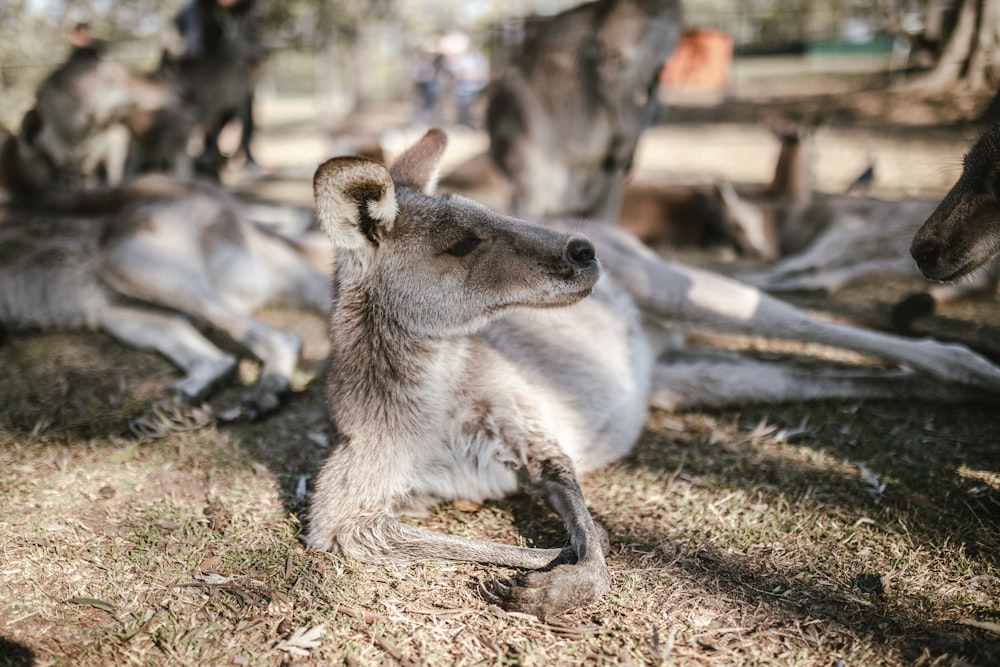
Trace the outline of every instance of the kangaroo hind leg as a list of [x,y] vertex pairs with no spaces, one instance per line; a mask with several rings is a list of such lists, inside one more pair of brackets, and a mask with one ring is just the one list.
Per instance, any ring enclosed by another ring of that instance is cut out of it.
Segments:
[[254,418],[276,409],[288,388],[299,358],[302,345],[298,335],[267,326],[223,299],[200,264],[192,261],[181,252],[169,252],[153,237],[129,240],[126,246],[110,254],[104,268],[104,276],[118,291],[129,296],[183,313],[206,323],[229,336],[263,363],[258,383],[244,400],[241,416]]
[[186,403],[194,404],[199,402],[221,381],[233,372],[237,363],[235,357],[220,350],[209,341],[187,320],[181,316],[139,307],[113,305],[106,309],[100,320],[100,325],[103,330],[125,343],[140,349],[154,350],[165,356],[184,371],[185,376],[168,390]]
[[908,397],[934,401],[958,402],[985,398],[989,395],[982,390],[929,381],[925,376],[908,369],[809,367],[800,364],[748,359],[734,352],[719,350],[697,352],[686,350],[675,360],[666,357],[655,369],[651,406],[670,411],[699,407],[730,407],[745,404],[774,403],[837,399],[870,399]]

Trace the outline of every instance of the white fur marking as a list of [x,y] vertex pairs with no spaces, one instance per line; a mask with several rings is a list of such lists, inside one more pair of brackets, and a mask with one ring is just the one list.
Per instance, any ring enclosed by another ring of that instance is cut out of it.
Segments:
[[687,276],[691,281],[691,285],[687,293],[687,297],[693,304],[732,318],[745,321],[751,319],[759,306],[761,301],[761,295],[758,289],[732,281],[721,280],[716,275],[700,273],[691,273]]

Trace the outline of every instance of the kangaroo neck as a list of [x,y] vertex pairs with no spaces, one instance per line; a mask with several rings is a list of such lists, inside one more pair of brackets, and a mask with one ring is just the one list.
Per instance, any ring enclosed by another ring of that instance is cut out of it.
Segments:
[[808,167],[804,153],[807,148],[802,144],[802,140],[798,139],[793,142],[789,141],[782,148],[771,184],[767,187],[767,192],[770,197],[790,203],[807,203],[811,197],[811,180],[808,173]]
[[376,420],[393,432],[408,432],[434,421],[433,411],[443,402],[437,399],[447,393],[463,369],[469,342],[467,336],[434,337],[414,332],[396,319],[388,305],[363,294],[354,298],[336,298],[331,314],[330,395],[333,416],[339,431],[349,431]]

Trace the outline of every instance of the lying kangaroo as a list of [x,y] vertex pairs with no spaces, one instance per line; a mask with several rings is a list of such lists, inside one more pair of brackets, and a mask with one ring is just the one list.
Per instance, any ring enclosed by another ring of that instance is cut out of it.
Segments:
[[[321,164],[313,178],[317,217],[336,248],[328,398],[337,445],[317,477],[306,542],[371,562],[437,559],[491,563],[532,570],[501,592],[508,607],[548,617],[597,600],[610,584],[604,537],[588,511],[576,477],[627,455],[639,437],[651,402],[664,408],[842,397],[923,397],[955,401],[1000,391],[1000,369],[962,346],[900,338],[816,319],[757,290],[720,276],[664,262],[625,231],[593,225],[586,227],[594,242],[579,234],[500,215],[464,197],[432,195],[437,166],[446,142],[444,134],[434,129],[389,167],[360,157],[338,157]],[[445,535],[397,521],[395,515],[460,497],[482,502],[523,490],[559,514],[569,535],[568,548],[535,549]],[[734,357],[701,355],[682,349],[679,335],[690,328],[707,328],[825,343],[870,353],[904,369],[806,370]]]
[[635,181],[626,184],[617,224],[634,234],[645,243],[655,246],[699,245],[706,247],[731,247],[741,253],[767,261],[776,260],[782,253],[804,245],[819,231],[812,219],[809,225],[782,225],[780,212],[805,207],[813,197],[808,131],[811,127],[787,124],[776,118],[768,122],[781,144],[772,180],[765,184],[743,184],[739,186],[726,182],[710,185],[689,185]]
[[[937,200],[913,197],[896,200],[815,192],[808,185],[810,164],[801,157],[803,141],[796,141],[783,137],[781,152],[771,185],[759,193],[747,192],[737,194],[732,188],[720,189],[727,229],[746,232],[764,230],[749,238],[762,238],[755,246],[760,256],[768,258],[761,248],[773,247],[776,261],[765,268],[738,274],[740,279],[771,292],[820,291],[831,294],[872,275],[918,276],[918,272],[908,252],[909,240],[938,204]],[[973,279],[958,285],[936,285],[904,298],[894,306],[891,318],[894,327],[907,330],[916,318],[932,314],[937,305],[977,293],[995,292],[1000,268],[995,262]]]
[[[13,199],[19,205],[0,208],[0,325],[16,330],[30,328],[100,329],[131,346],[159,351],[183,370],[185,376],[169,389],[186,402],[199,402],[234,369],[237,358],[213,345],[192,322],[206,323],[228,334],[263,362],[259,382],[246,399],[242,414],[251,418],[275,408],[288,387],[302,344],[295,334],[270,327],[250,317],[256,308],[275,303],[327,311],[330,282],[325,272],[309,264],[308,239],[290,240],[244,218],[239,204],[213,185],[178,180],[162,175],[148,175],[118,189],[55,197],[46,213],[25,208],[24,199]],[[86,214],[70,213],[86,209]]]
[[958,180],[913,237],[910,252],[924,276],[936,281],[953,281],[969,275],[990,262],[1000,254],[1000,196],[996,191],[1000,161],[1000,125],[996,125],[984,132],[965,155],[963,171]]

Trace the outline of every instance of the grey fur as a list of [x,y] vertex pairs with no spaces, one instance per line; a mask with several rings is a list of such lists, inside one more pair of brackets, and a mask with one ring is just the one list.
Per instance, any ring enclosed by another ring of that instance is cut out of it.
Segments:
[[658,75],[680,36],[681,11],[678,0],[596,0],[534,22],[520,52],[491,86],[487,114],[492,157],[514,185],[513,210],[518,215],[560,215],[615,220],[620,206],[623,178],[630,169],[639,134],[652,121],[657,105]]
[[223,331],[263,362],[260,381],[247,399],[246,408],[254,415],[274,409],[288,387],[302,344],[295,334],[273,328],[253,319],[252,313],[267,303],[311,308],[325,313],[329,302],[328,274],[307,262],[309,238],[290,240],[244,218],[236,201],[212,185],[152,174],[110,191],[53,197],[58,209],[46,212],[20,206],[0,208],[0,323],[12,329],[36,328],[99,329],[134,347],[157,350],[179,366],[186,375],[170,389],[186,401],[197,402],[234,369],[236,359],[210,342],[194,325],[204,323]]
[[1000,126],[993,126],[976,141],[965,157],[963,171],[958,180],[915,235],[911,247],[911,253],[925,277],[939,281],[952,281],[971,273],[1000,254],[1000,195],[997,184],[1000,180]]
[[[573,232],[573,222],[541,226],[498,214],[460,196],[434,196],[429,191],[446,138],[434,129],[390,168],[360,157],[335,158],[319,166],[314,179],[317,216],[337,250],[334,298],[330,319],[331,366],[327,395],[337,443],[316,481],[306,541],[312,546],[369,561],[454,560],[492,563],[531,570],[502,592],[508,607],[548,617],[597,600],[610,584],[602,531],[590,516],[576,477],[627,455],[640,435],[650,402],[665,408],[838,397],[920,396],[956,401],[1000,391],[1000,369],[965,348],[929,340],[914,341],[816,319],[753,288],[714,274],[664,262],[624,230],[601,226],[587,228],[601,262],[600,278],[590,242]],[[568,533],[567,548],[527,548],[440,534],[400,522],[396,516],[459,497],[481,502],[520,490],[532,494],[559,514]],[[814,373],[728,356],[705,357],[683,350],[683,332],[694,327],[824,343],[870,353],[903,367],[887,370],[865,368]]]

